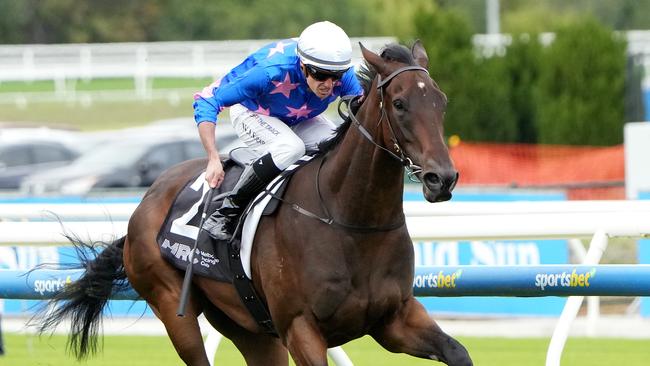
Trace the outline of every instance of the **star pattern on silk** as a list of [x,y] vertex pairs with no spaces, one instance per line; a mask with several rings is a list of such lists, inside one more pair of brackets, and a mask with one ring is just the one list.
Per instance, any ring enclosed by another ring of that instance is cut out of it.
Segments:
[[290,112],[287,115],[287,117],[291,117],[300,118],[306,117],[314,110],[308,108],[307,103],[305,103],[299,108],[294,108],[287,106],[287,108]]
[[269,116],[270,114],[270,108],[264,108],[260,105],[259,104],[257,110],[254,111],[255,113],[264,115]]
[[270,94],[275,94],[279,93],[284,95],[286,98],[290,98],[290,92],[295,89],[296,89],[299,83],[292,83],[288,72],[283,81],[271,81],[275,85],[275,89],[270,92]]
[[288,43],[284,43],[281,41],[280,41],[276,43],[275,47],[269,49],[269,53],[267,57],[268,59],[277,53],[281,53],[284,54],[284,48],[290,44]]

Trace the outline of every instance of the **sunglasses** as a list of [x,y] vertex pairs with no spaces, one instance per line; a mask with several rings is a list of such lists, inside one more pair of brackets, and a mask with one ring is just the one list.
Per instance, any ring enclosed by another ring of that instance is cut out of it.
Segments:
[[322,69],[311,65],[305,65],[307,72],[311,77],[317,81],[325,81],[331,78],[333,81],[337,81],[341,79],[347,70],[334,71]]

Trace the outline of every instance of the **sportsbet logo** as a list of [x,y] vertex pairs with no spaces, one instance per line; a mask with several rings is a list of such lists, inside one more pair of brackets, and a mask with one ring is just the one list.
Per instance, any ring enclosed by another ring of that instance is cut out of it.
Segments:
[[55,293],[61,291],[64,287],[72,282],[70,276],[66,276],[65,280],[61,278],[56,278],[45,280],[34,280],[34,291],[38,292],[42,296],[46,293]]
[[436,274],[431,273],[423,275],[419,275],[415,276],[414,281],[414,286],[421,288],[425,287],[432,288],[456,288],[456,281],[461,277],[462,271],[460,269],[453,273],[445,275],[443,271],[441,271]]
[[535,286],[543,290],[547,287],[590,287],[589,281],[595,277],[597,269],[593,268],[589,271],[584,273],[580,273],[575,269],[570,273],[565,272],[553,274],[537,274],[535,278]]

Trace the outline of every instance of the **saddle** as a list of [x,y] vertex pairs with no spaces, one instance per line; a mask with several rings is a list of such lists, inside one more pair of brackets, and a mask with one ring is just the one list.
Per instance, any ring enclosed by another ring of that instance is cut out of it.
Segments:
[[[220,207],[224,199],[236,184],[246,165],[258,157],[247,148],[233,149],[223,163],[225,174],[224,181],[213,193],[212,202],[206,202],[208,186],[205,182],[205,170],[189,180],[177,195],[157,236],[157,240],[162,255],[168,262],[181,271],[186,270],[195,240],[197,240],[197,248],[193,257],[193,274],[223,282],[232,283],[236,288],[243,302],[257,321],[268,333],[275,334],[275,330],[270,320],[266,306],[256,294],[251,281],[243,267],[250,268],[250,263],[242,263],[240,252],[242,245],[242,229],[253,208],[260,204],[264,205],[261,216],[273,214],[277,208],[291,176],[297,169],[312,158],[307,159],[301,164],[296,165],[294,169],[288,169],[269,184],[266,189],[250,202],[239,219],[233,238],[230,242],[216,241],[203,230],[198,230],[204,205],[209,205],[207,212],[208,216]],[[259,212],[256,217],[251,218],[255,227],[260,217]]]

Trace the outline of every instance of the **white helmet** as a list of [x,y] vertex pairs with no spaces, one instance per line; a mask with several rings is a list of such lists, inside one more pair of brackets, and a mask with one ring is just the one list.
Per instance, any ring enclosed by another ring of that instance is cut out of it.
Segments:
[[328,21],[322,21],[308,26],[301,34],[298,41],[297,50],[299,56],[303,64],[310,65],[326,70],[339,71],[348,69],[352,66],[351,55],[352,52],[350,40],[345,32],[338,26]]

